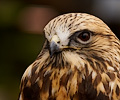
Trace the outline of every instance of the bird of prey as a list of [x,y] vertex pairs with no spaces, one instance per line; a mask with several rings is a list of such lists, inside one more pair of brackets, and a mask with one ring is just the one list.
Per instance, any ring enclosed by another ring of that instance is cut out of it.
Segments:
[[44,31],[46,40],[40,53],[36,59],[26,70],[21,80],[19,100],[120,100],[120,41],[107,25],[100,19],[92,15],[84,13],[67,13],[69,14],[64,14],[57,17],[53,19],[45,26]]

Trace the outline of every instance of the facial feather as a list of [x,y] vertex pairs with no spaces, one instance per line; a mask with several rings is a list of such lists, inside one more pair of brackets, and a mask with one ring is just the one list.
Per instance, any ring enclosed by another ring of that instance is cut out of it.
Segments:
[[[120,46],[120,42],[113,32],[110,29],[103,21],[96,17],[88,14],[82,13],[70,13],[68,14],[60,15],[52,20],[46,25],[44,29],[46,40],[44,46],[37,59],[28,68],[25,72],[22,78],[21,83],[21,87],[20,96],[19,100],[75,100],[113,100],[119,100],[120,98]],[[54,41],[54,45],[51,46],[56,50],[54,47],[57,45],[59,50],[54,52],[53,56],[50,56],[50,43]],[[60,42],[55,42],[54,40],[59,41]]]

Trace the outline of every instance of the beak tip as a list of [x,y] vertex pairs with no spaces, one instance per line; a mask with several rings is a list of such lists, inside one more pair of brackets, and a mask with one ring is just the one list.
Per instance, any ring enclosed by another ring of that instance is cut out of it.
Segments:
[[49,51],[50,57],[51,59],[54,53],[51,51]]
[[50,57],[51,59],[54,54],[55,53],[60,52],[60,49],[57,43],[53,42],[51,42],[50,45],[49,54],[50,52]]

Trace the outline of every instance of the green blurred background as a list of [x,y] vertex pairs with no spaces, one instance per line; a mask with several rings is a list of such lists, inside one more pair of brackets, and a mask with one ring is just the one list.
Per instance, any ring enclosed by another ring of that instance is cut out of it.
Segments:
[[61,14],[72,12],[82,12],[92,14],[100,18],[106,23],[108,24],[108,25],[118,37],[119,39],[120,37],[120,1],[118,0],[1,0],[0,3],[0,100],[17,100],[19,92],[19,87],[21,78],[25,70],[35,59],[39,53],[41,49],[44,42],[43,28],[47,23],[49,21],[53,18]]

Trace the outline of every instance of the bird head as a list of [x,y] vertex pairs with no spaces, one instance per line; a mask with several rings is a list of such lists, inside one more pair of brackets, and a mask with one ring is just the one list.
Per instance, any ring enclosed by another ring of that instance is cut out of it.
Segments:
[[88,14],[82,13],[71,13],[67,14],[61,15],[52,20],[45,26],[44,31],[46,40],[42,50],[40,54],[36,60],[28,67],[24,74],[22,78],[21,87],[21,91],[20,100],[24,100],[22,99],[25,98],[25,100],[52,100],[56,99],[57,100],[70,100],[74,99],[76,100],[83,99],[87,100],[106,99],[120,100],[119,93],[120,95],[120,41],[110,29],[103,21],[96,17]]
[[[58,57],[57,60],[63,59],[69,63],[74,64],[79,64],[77,63],[83,64],[84,61],[84,65],[86,61],[95,62],[99,61],[104,62],[106,59],[106,61],[112,63],[114,59],[115,60],[117,61],[120,60],[120,52],[119,41],[115,35],[110,29],[103,21],[96,17],[95,16],[83,13],[71,13],[67,14],[61,15],[52,20],[45,26],[44,30],[47,43],[48,44],[45,44],[49,52],[49,56],[51,59],[54,58]],[[61,57],[63,58],[58,58]],[[112,57],[112,61],[111,59]]]

